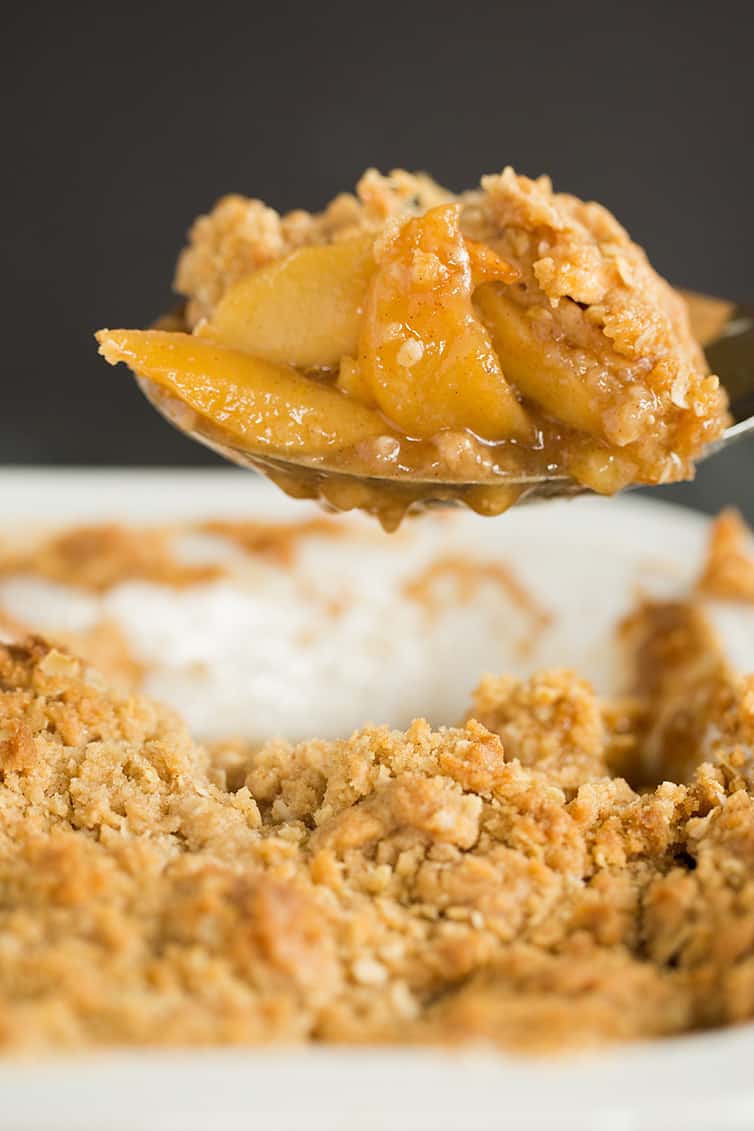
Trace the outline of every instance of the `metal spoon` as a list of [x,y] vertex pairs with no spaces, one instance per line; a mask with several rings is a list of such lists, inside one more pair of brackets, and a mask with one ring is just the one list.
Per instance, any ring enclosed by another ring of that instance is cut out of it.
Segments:
[[[399,471],[381,476],[365,476],[341,468],[329,467],[320,460],[246,450],[225,442],[210,425],[173,398],[168,397],[149,381],[139,382],[150,402],[175,426],[232,462],[263,472],[291,495],[319,499],[345,510],[355,506],[378,512],[386,526],[396,525],[406,510],[418,504],[461,502],[485,513],[497,513],[512,504],[588,493],[588,488],[565,475],[542,476],[485,470],[483,476],[457,481],[443,476],[419,478]],[[691,292],[683,292],[689,306],[693,332],[704,348],[711,371],[718,375],[728,394],[732,423],[720,439],[707,447],[701,458],[705,459],[754,430],[754,308]],[[385,507],[374,505],[374,499],[382,494],[393,501],[396,521],[385,521]],[[495,496],[506,505],[487,502]],[[511,501],[505,503],[508,488]]]

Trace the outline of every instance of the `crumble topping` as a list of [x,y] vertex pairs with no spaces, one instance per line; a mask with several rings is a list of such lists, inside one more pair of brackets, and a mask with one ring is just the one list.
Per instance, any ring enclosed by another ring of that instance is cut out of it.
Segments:
[[338,741],[197,744],[177,715],[144,697],[119,691],[76,656],[35,636],[0,645],[0,1048],[12,1052],[125,1044],[267,1044],[277,1042],[493,1042],[504,1048],[533,1051],[674,1034],[739,1023],[754,1018],[754,679],[733,672],[697,596],[682,600],[644,601],[620,627],[631,671],[625,697],[600,700],[580,676],[564,670],[542,671],[525,680],[487,675],[475,691],[465,722],[439,730],[419,718],[404,731],[369,725]]
[[609,774],[607,732],[602,712],[589,684],[566,670],[537,673],[528,681],[520,681],[507,676],[484,678],[473,695],[469,719],[475,719],[502,738],[506,760],[517,759],[524,766],[535,766],[544,772],[564,791],[574,790],[585,781],[605,777]]
[[282,216],[261,201],[234,194],[222,197],[209,214],[199,217],[191,228],[188,245],[178,260],[174,289],[187,298],[186,319],[190,328],[209,315],[232,284],[244,275],[282,257],[303,246],[335,242],[368,232],[378,233],[390,219],[423,213],[428,208],[451,199],[452,195],[424,174],[395,170],[385,177],[374,169],[368,169],[357,183],[355,195],[342,193],[335,197],[320,214],[299,209]]
[[343,529],[333,522],[322,518],[315,518],[291,523],[267,522],[256,520],[210,520],[200,524],[197,529],[201,532],[219,536],[237,544],[244,552],[282,566],[289,566],[294,559],[301,540],[314,536],[326,538],[339,538]]
[[751,532],[738,511],[729,507],[716,518],[711,531],[706,561],[698,583],[699,592],[704,595],[721,599],[754,602],[754,563]]
[[519,642],[519,651],[524,654],[532,650],[540,634],[553,623],[553,615],[522,582],[510,566],[501,562],[484,562],[461,555],[446,554],[436,558],[417,575],[404,582],[403,591],[406,596],[419,602],[431,617],[448,604],[447,587],[451,586],[454,601],[469,602],[482,586],[490,584],[500,589],[529,619],[528,629]]
[[222,575],[222,570],[216,565],[182,563],[176,558],[169,546],[170,531],[166,528],[129,528],[115,524],[96,524],[67,528],[56,536],[44,539],[29,551],[0,554],[0,576],[28,574],[100,593],[121,582],[134,580],[149,581],[178,588],[212,580]]
[[[610,772],[613,730],[625,734],[630,714],[598,701],[585,682],[568,672],[541,673],[528,681],[484,680],[465,725],[435,731],[422,719],[403,732],[371,726],[341,741],[273,742],[233,759],[227,747],[214,759],[170,712],[140,697],[119,695],[76,658],[37,639],[0,648],[0,1003],[0,1042],[7,1050],[126,1043],[268,1043],[278,1041],[413,1042],[491,1040],[507,1048],[538,1049],[676,1033],[746,1020],[754,1011],[754,966],[748,952],[754,925],[754,808],[751,767],[754,702],[752,681],[730,678],[728,699],[709,696],[697,724],[716,735],[683,781],[666,781],[643,794]],[[643,705],[650,720],[664,716],[659,687],[683,682],[684,659],[674,648],[656,649],[655,688]],[[658,631],[667,613],[644,607],[646,629]]]
[[227,574],[223,564],[181,561],[173,544],[177,532],[215,535],[234,543],[251,556],[283,566],[292,564],[301,541],[312,536],[332,538],[340,537],[340,528],[325,518],[284,523],[255,520],[209,520],[181,527],[142,527],[113,524],[95,524],[70,527],[56,535],[41,538],[29,548],[0,548],[0,578],[15,575],[29,575],[99,593],[129,581],[146,581],[179,589],[216,580]]
[[[522,286],[509,289],[509,298],[526,312],[529,323],[549,350],[566,342],[586,384],[603,395],[607,406],[603,420],[606,438],[630,456],[651,430],[655,453],[639,459],[657,459],[670,437],[679,459],[684,462],[724,414],[724,398],[717,376],[707,376],[703,353],[692,334],[685,301],[652,268],[643,249],[633,242],[615,217],[602,205],[554,191],[549,176],[531,180],[507,168],[501,175],[482,177],[482,191],[466,195],[467,224],[474,234],[515,265],[521,273]],[[668,402],[676,409],[664,420],[662,405]],[[663,478],[676,477],[669,467]]]

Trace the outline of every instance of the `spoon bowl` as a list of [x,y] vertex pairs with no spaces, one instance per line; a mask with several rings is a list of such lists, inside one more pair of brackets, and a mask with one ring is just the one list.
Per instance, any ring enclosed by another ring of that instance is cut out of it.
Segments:
[[[437,474],[412,472],[393,467],[382,475],[368,474],[328,464],[325,458],[267,450],[253,450],[229,443],[209,422],[147,380],[140,380],[141,388],[154,407],[177,428],[229,461],[265,474],[292,496],[319,499],[342,510],[354,507],[375,510],[369,501],[379,494],[393,498],[397,513],[419,505],[459,503],[485,514],[499,513],[512,505],[590,493],[589,488],[566,475],[539,475],[494,468],[481,468],[478,476],[451,477],[439,464]],[[716,373],[727,392],[732,422],[721,438],[707,447],[701,458],[706,459],[754,430],[754,306],[745,306],[695,292],[683,292],[689,307],[693,332],[705,351],[711,371]]]

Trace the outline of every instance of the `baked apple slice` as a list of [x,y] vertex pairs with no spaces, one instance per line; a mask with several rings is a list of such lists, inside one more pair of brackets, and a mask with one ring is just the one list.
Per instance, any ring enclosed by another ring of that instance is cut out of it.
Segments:
[[368,438],[384,435],[389,431],[381,415],[327,384],[304,377],[290,367],[275,364],[183,333],[161,331],[103,330],[97,334],[101,354],[113,365],[123,361],[139,376],[149,380],[177,398],[204,419],[222,431],[224,439],[250,450],[319,456],[331,450],[352,447]]
[[367,287],[375,266],[372,252],[373,238],[361,237],[333,244],[303,247],[287,256],[241,278],[226,292],[209,318],[196,326],[196,335],[267,361],[307,369],[335,368],[343,356],[354,353],[358,340]]
[[380,243],[376,253],[377,269],[368,288],[357,356],[358,378],[350,358],[345,386],[358,395],[369,395],[389,420],[408,435],[427,439],[444,430],[467,429],[486,441],[532,437],[532,424],[505,377],[489,334],[473,308],[472,295],[478,283],[493,278],[510,283],[518,277],[515,269],[489,249],[476,248],[465,240],[460,229],[460,203],[437,206],[420,217],[410,219]]

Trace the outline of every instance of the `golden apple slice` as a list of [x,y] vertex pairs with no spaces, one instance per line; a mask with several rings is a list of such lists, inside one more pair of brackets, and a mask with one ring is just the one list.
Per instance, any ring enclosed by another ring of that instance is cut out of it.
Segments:
[[319,455],[354,445],[367,438],[390,433],[382,416],[331,387],[305,377],[290,368],[274,364],[200,340],[189,334],[159,331],[102,330],[97,335],[101,353],[111,365],[123,361],[137,374],[159,385],[216,426],[231,442],[251,451],[275,450],[279,452]]
[[557,342],[544,342],[535,334],[530,320],[522,308],[504,295],[493,282],[479,287],[474,296],[474,300],[490,333],[492,342],[505,374],[524,396],[540,405],[557,419],[574,428],[594,434],[602,432],[602,414],[598,403]]
[[305,368],[333,367],[337,365],[343,355],[355,353],[368,281],[374,270],[373,237],[361,237],[335,244],[305,247],[242,278],[224,295],[211,317],[197,328],[196,334],[270,362]]
[[370,284],[358,352],[359,375],[386,416],[410,436],[430,437],[444,429],[469,429],[489,441],[532,436],[532,425],[504,376],[488,333],[472,306],[472,291],[479,280],[495,278],[510,282],[517,278],[516,270],[489,250],[465,242],[459,227],[460,204],[456,203],[435,207],[422,216],[408,220],[379,253],[377,268]]
[[361,368],[355,358],[346,355],[341,360],[336,384],[345,393],[372,407],[377,403],[364,379]]

